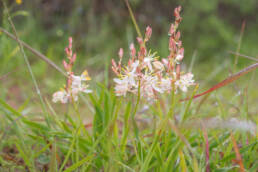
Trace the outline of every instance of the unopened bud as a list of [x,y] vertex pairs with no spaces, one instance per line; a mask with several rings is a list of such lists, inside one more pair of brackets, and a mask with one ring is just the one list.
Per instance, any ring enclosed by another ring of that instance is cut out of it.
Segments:
[[138,37],[137,36],[137,40],[140,45],[142,45],[143,41],[142,38]]
[[63,61],[63,65],[66,71],[67,70],[68,70],[69,67],[65,60]]
[[171,37],[169,41],[169,50],[171,51],[175,51],[176,49],[176,44],[175,40]]
[[181,6],[177,6],[179,7],[175,8],[174,12],[174,16],[177,18],[181,18],[180,17]]
[[73,41],[72,37],[69,37],[69,49],[72,49],[72,41]]
[[152,32],[152,28],[149,26],[147,26],[145,34],[145,41],[148,41],[150,39]]
[[173,35],[175,31],[175,27],[174,24],[171,24],[169,32],[169,36],[172,36]]
[[76,59],[76,53],[74,53],[72,57],[71,62],[74,63]]
[[180,69],[181,67],[179,63],[176,67],[176,78],[177,80],[180,79]]
[[168,64],[168,60],[164,58],[163,57],[162,62],[166,67]]
[[112,66],[115,68],[117,68],[117,65],[114,59],[112,59]]
[[67,56],[70,56],[70,52],[68,48],[65,48],[65,53],[66,51]]
[[145,47],[141,47],[140,50],[140,55],[145,56],[147,51]]
[[130,46],[130,53],[131,57],[135,57],[136,53],[136,50],[133,43],[131,43]]
[[176,34],[176,35],[175,39],[178,40],[179,40],[181,35],[179,30]]
[[120,60],[123,56],[123,50],[124,49],[120,48],[118,53]]

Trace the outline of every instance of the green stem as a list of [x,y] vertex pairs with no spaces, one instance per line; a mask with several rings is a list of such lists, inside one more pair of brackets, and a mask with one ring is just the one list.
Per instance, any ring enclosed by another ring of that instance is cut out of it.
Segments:
[[140,100],[140,82],[139,80],[138,88],[138,92],[136,104],[133,112],[131,117],[132,117],[133,126],[134,128],[134,132],[137,140],[139,137],[138,138],[139,134],[139,133],[137,124],[135,118],[136,112],[137,112]]
[[171,118],[173,117],[173,115],[175,104],[175,86],[173,82],[172,84],[171,99],[171,103],[170,101],[171,105],[169,111],[167,115],[168,116]]
[[187,114],[188,116],[188,112],[190,108],[191,102],[192,104],[192,99],[194,98],[195,94],[197,91],[199,87],[198,83],[195,87],[195,88],[190,99],[191,100],[189,100],[184,112],[182,117],[181,122],[185,121],[186,117],[188,117]]
[[143,38],[137,23],[131,8],[129,3],[128,0],[125,0],[125,2],[129,11],[131,18],[135,27],[137,33],[139,37]]

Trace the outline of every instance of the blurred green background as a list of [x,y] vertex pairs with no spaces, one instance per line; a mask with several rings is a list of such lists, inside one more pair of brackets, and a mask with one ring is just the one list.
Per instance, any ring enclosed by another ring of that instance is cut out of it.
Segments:
[[[117,51],[122,46],[128,54],[128,47],[131,42],[136,42],[137,35],[128,11],[125,4],[122,0],[44,0],[23,0],[20,5],[18,0],[14,1],[6,1],[19,35],[21,39],[53,60],[58,66],[62,67],[62,61],[65,57],[64,48],[68,43],[68,37],[73,36],[75,49],[78,55],[75,71],[79,73],[85,68],[87,68],[94,81],[105,81],[106,84],[112,84],[112,79],[106,76],[113,76],[109,66],[111,58],[117,58]],[[257,43],[258,37],[257,31],[258,27],[258,1],[254,0],[245,0],[244,3],[240,0],[211,0],[213,1],[201,0],[190,1],[182,0],[129,0],[131,6],[143,34],[147,25],[151,26],[153,30],[153,35],[148,45],[153,51],[157,51],[162,58],[168,56],[168,32],[170,25],[174,20],[173,11],[176,6],[181,5],[183,9],[182,14],[183,20],[179,30],[181,29],[183,45],[185,49],[185,56],[184,60],[185,66],[192,66],[192,70],[196,76],[196,80],[201,83],[201,88],[206,88],[210,85],[216,83],[228,76],[228,71],[233,68],[234,56],[227,51],[237,51],[241,28],[242,23],[245,21],[245,28],[239,53],[254,57],[257,57],[258,53]],[[25,100],[31,97],[33,87],[31,79],[23,59],[19,51],[17,43],[2,34],[0,36],[0,76],[1,97],[11,100]],[[62,75],[28,51],[26,51],[41,89],[45,95],[49,95],[64,84],[64,79]],[[12,32],[10,25],[8,21],[2,4],[0,4],[0,21],[2,27]],[[239,58],[238,70],[252,63],[250,60]]]

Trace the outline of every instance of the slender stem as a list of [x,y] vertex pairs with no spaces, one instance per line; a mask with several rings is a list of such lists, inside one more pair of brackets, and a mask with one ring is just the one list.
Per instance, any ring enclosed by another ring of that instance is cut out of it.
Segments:
[[192,103],[192,99],[194,98],[195,94],[197,91],[199,87],[198,83],[195,87],[195,88],[189,101],[188,102],[187,106],[186,106],[185,110],[181,119],[181,123],[182,122],[188,117],[187,114],[188,116],[188,111],[189,111],[191,103]]
[[245,29],[245,21],[243,21],[242,24],[241,30],[238,42],[238,46],[237,47],[235,56],[234,65],[233,71],[235,72],[236,71],[236,67],[238,62],[238,57],[239,57],[238,53],[239,53],[242,41],[243,34]]
[[173,81],[172,85],[171,98],[171,102],[169,103],[171,103],[169,111],[167,115],[168,116],[171,118],[173,115],[175,103],[175,85]]
[[[23,50],[23,46],[20,40],[19,39],[16,29],[12,21],[11,17],[9,13],[9,11],[4,1],[3,0],[3,4],[6,11],[7,17],[8,15],[8,20],[11,26],[14,33],[22,54],[24,58],[26,64],[32,79],[34,85],[36,90],[37,95],[38,94],[44,114],[48,114],[46,110],[46,106],[43,100],[38,84],[31,68],[31,66],[26,54],[25,53],[24,48]],[[49,127],[50,125],[49,120],[47,115],[46,117],[46,122]]]
[[132,114],[132,118],[134,130],[135,135],[138,140],[138,129],[137,124],[135,118],[136,112],[137,112],[140,100],[140,82],[139,80],[138,87],[138,92],[136,104],[134,110]]
[[132,20],[135,27],[136,31],[138,35],[138,36],[142,38],[142,35],[139,28],[135,18],[132,10],[128,1],[129,0],[125,0],[126,5],[128,9]]

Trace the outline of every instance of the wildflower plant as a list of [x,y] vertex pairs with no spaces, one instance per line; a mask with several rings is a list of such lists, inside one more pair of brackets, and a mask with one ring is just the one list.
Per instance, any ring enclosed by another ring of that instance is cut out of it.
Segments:
[[171,24],[169,32],[169,50],[170,52],[167,58],[160,59],[157,53],[153,53],[147,49],[146,44],[149,40],[152,34],[152,30],[150,26],[147,27],[144,38],[137,37],[137,41],[139,45],[139,49],[137,52],[133,43],[131,43],[130,48],[130,58],[127,65],[122,66],[123,50],[121,47],[118,54],[119,58],[118,64],[112,58],[112,69],[118,78],[114,78],[115,86],[115,92],[117,96],[125,96],[129,92],[136,94],[140,91],[140,96],[145,98],[149,100],[157,97],[158,94],[164,93],[177,92],[178,88],[183,92],[187,92],[189,86],[194,85],[193,74],[181,71],[181,63],[184,56],[184,49],[182,46],[182,42],[180,39],[181,34],[178,30],[178,27],[182,19],[180,15],[181,7],[179,6],[174,10],[175,22]]
[[84,70],[82,74],[78,76],[74,75],[73,68],[74,63],[76,59],[76,53],[73,53],[72,48],[72,43],[73,41],[71,36],[69,39],[69,43],[68,47],[65,48],[66,55],[67,55],[68,62],[67,63],[64,59],[63,64],[64,68],[67,74],[67,81],[65,86],[58,91],[53,94],[53,98],[52,101],[55,102],[55,103],[60,101],[60,102],[64,104],[70,102],[79,100],[78,99],[78,94],[81,92],[87,93],[91,93],[93,91],[87,88],[90,86],[85,83],[85,82],[91,79],[88,74],[87,70]]
[[[126,65],[122,65],[124,54],[122,47],[118,52],[119,62],[112,61],[112,69],[116,75],[115,82],[115,95],[113,91],[100,84],[96,86],[96,91],[88,96],[90,100],[84,99],[87,111],[79,110],[76,102],[81,92],[88,93],[92,92],[87,84],[90,78],[86,70],[80,75],[75,75],[73,69],[76,59],[76,55],[73,51],[73,40],[69,37],[69,44],[65,51],[67,59],[63,61],[65,73],[44,56],[31,48],[17,37],[16,41],[20,44],[21,50],[25,47],[66,76],[66,84],[58,91],[53,94],[53,102],[72,103],[73,107],[67,109],[65,115],[56,111],[46,98],[46,111],[34,118],[26,107],[26,102],[17,110],[0,98],[0,111],[3,116],[0,127],[1,131],[0,136],[2,143],[0,157],[0,171],[9,171],[10,166],[15,171],[95,171],[138,171],[142,172],[151,171],[230,171],[239,169],[241,171],[257,171],[256,159],[257,149],[257,123],[253,122],[256,114],[248,112],[247,89],[241,100],[240,106],[232,107],[233,102],[238,100],[238,95],[230,99],[230,103],[222,103],[217,95],[216,100],[220,106],[207,103],[208,94],[234,81],[251,71],[257,69],[258,63],[252,65],[229,77],[206,91],[196,95],[194,90],[191,98],[184,99],[185,103],[179,102],[175,94],[181,92],[187,92],[189,87],[195,84],[192,73],[187,73],[181,70],[181,64],[184,57],[184,49],[182,45],[181,36],[178,27],[182,19],[180,15],[181,7],[174,9],[175,22],[171,24],[169,31],[169,55],[165,58],[160,58],[157,53],[150,50],[146,46],[152,34],[152,29],[148,26],[143,38],[137,37],[138,46],[130,45],[130,57]],[[131,93],[137,95],[137,103],[132,98],[124,101],[116,96],[126,96]],[[167,104],[158,94],[171,95],[171,101]],[[147,99],[142,109],[138,111],[139,101]],[[198,104],[191,99],[206,95]],[[234,118],[225,119],[226,115],[234,114]],[[11,34],[0,27],[1,32],[7,35]],[[230,107],[233,111],[226,112],[226,107]],[[217,129],[229,130],[224,133]],[[242,132],[235,134],[235,129]],[[237,115],[244,116],[238,120]],[[154,99],[158,100],[154,103],[150,102]],[[21,51],[26,58],[25,52]],[[88,118],[90,115],[93,119]]]

